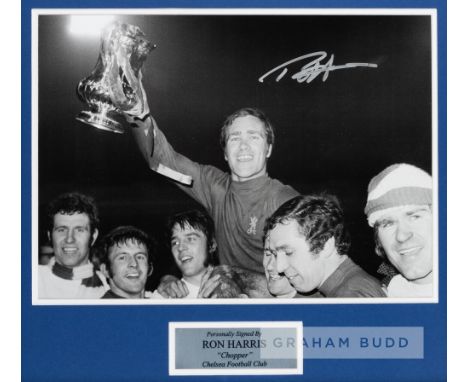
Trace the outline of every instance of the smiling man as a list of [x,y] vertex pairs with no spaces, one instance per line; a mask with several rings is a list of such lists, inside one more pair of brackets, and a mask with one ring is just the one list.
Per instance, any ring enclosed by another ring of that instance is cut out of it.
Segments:
[[389,297],[431,297],[433,293],[433,238],[432,229],[433,225],[432,204],[432,177],[424,171],[414,166],[407,164],[395,164],[386,168],[369,182],[367,203],[365,209],[369,225],[374,228],[374,234],[376,241],[376,251],[378,255],[386,257],[400,274],[392,278],[387,288]]
[[[192,210],[173,215],[169,218],[166,226],[172,255],[175,263],[182,275],[182,279],[176,281],[178,289],[182,290],[184,294],[183,298],[272,298],[267,290],[265,277],[254,272],[248,271],[242,268],[225,265],[218,265],[217,246],[214,234],[214,225],[212,219],[204,210]],[[159,292],[155,291],[152,298],[165,298]]]
[[[265,247],[263,264],[267,281],[267,287],[272,296],[279,298],[288,298],[297,297],[297,290],[289,283],[288,278],[278,272],[277,260],[277,256],[274,255],[271,249],[270,238],[265,242]],[[320,296],[313,296],[316,297],[322,297]]]
[[[306,195],[296,197],[285,203],[268,219],[265,228],[265,248],[264,257],[265,271],[270,292],[278,297],[307,297],[307,295],[318,291],[324,297],[386,297],[378,281],[363,270],[350,259],[347,254],[350,244],[349,236],[345,228],[343,212],[336,197],[329,195]],[[318,297],[315,293],[312,297]]]
[[40,265],[38,269],[38,286],[39,298],[60,298],[64,299],[75,298],[100,298],[109,288],[103,275],[93,265],[89,259],[90,249],[98,237],[98,212],[95,202],[91,197],[76,193],[62,194],[48,205],[48,216],[49,224],[48,235],[52,244],[54,255],[48,265]]
[[[205,212],[198,210],[193,210],[172,215],[167,222],[167,229],[170,242],[170,247],[173,258],[182,275],[182,279],[178,281],[178,288],[182,290],[185,294],[184,298],[198,298],[203,277],[210,266],[215,266],[218,262],[216,250],[217,246],[214,234],[214,227],[212,219]],[[158,298],[163,297],[156,291],[153,298]]]
[[114,229],[105,236],[99,246],[98,251],[99,260],[101,264],[101,270],[109,278],[110,290],[101,298],[110,299],[108,298],[138,299],[148,297],[152,294],[145,292],[147,278],[151,275],[153,268],[153,264],[152,260],[155,247],[155,243],[144,231],[132,226],[122,226]]
[[[298,194],[294,189],[268,176],[267,169],[267,160],[271,156],[274,142],[273,127],[262,111],[252,108],[246,108],[239,110],[227,117],[221,129],[221,145],[231,173],[226,173],[213,166],[199,164],[176,152],[168,142],[150,114],[146,98],[144,112],[140,115],[133,115],[131,110],[126,116],[131,125],[139,147],[151,169],[157,172],[185,182],[176,184],[206,209],[214,221],[220,264],[241,267],[259,274],[263,274],[263,228],[265,221],[280,205]],[[166,297],[182,297],[187,293],[177,287],[178,283],[173,277],[167,277],[157,290]]]

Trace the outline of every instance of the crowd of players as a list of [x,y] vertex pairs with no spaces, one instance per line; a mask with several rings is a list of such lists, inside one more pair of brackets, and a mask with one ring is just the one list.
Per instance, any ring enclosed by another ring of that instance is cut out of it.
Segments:
[[91,197],[77,193],[61,195],[50,203],[48,211],[48,234],[54,252],[49,264],[38,266],[39,298],[289,298],[368,297],[433,297],[432,177],[420,168],[406,163],[392,164],[369,181],[365,213],[374,233],[377,253],[395,268],[391,278],[381,281],[368,274],[348,256],[350,241],[339,199],[327,194],[304,195],[268,175],[267,164],[273,150],[275,138],[273,126],[263,112],[254,108],[243,108],[227,117],[221,129],[220,143],[230,171],[224,172],[213,166],[197,163],[174,150],[151,114],[143,87],[141,101],[135,109],[125,111],[125,116],[141,152],[152,170],[177,181],[179,187],[201,205],[200,210],[188,211],[169,217],[167,225],[167,241],[181,277],[168,274],[163,276],[157,290],[146,291],[148,276],[158,267],[158,255],[151,235],[136,227],[129,226],[117,227],[98,240],[99,232],[97,206]]

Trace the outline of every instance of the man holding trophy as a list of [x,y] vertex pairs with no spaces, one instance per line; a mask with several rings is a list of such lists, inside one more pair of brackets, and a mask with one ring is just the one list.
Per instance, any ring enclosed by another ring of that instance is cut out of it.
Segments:
[[[224,151],[224,157],[230,167],[230,173],[226,173],[215,167],[196,163],[173,149],[151,114],[142,82],[141,65],[153,46],[146,41],[138,27],[116,23],[103,35],[101,45],[101,56],[92,75],[79,84],[78,91],[81,98],[93,108],[108,110],[113,108],[124,115],[130,126],[140,150],[151,169],[176,181],[179,188],[203,205],[214,220],[220,263],[239,267],[263,275],[263,229],[265,221],[280,205],[298,194],[295,189],[267,176],[267,159],[271,156],[274,140],[273,126],[259,109],[244,108],[228,116],[221,129],[221,145]],[[175,277],[166,276],[158,290],[164,297],[184,297],[186,292]],[[100,87],[104,88],[105,97],[99,97],[99,102],[90,102],[89,94]],[[94,126],[110,130],[107,120],[104,127],[91,122],[79,117],[83,112],[77,118]],[[102,85],[104,77],[113,72],[113,80],[105,79],[109,84]],[[86,80],[91,81],[92,85],[83,85]]]

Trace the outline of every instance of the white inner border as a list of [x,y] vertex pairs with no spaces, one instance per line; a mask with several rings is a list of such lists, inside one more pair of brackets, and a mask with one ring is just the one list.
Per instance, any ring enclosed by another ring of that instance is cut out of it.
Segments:
[[[439,261],[438,218],[439,214],[438,179],[438,78],[437,9],[325,9],[321,8],[269,9],[175,9],[170,8],[160,9],[108,9],[32,9],[31,14],[32,19],[31,84],[32,99],[31,110],[31,148],[32,172],[31,176],[32,200],[31,240],[32,252],[31,260],[32,278],[32,305],[210,305],[303,304],[337,304],[426,303],[439,303]],[[432,39],[431,43],[432,61],[432,160],[433,194],[433,256],[434,268],[433,297],[427,298],[347,298],[313,299],[201,299],[192,300],[182,299],[143,299],[139,300],[73,299],[39,299],[37,286],[38,258],[38,152],[38,16],[43,15],[75,15],[84,14],[94,15],[105,14],[128,15],[403,15],[425,15],[431,17],[431,27]]]
[[296,346],[296,353],[297,367],[288,369],[273,368],[267,369],[260,368],[256,369],[240,368],[211,368],[189,369],[177,369],[175,366],[175,330],[178,328],[201,328],[205,329],[220,328],[224,328],[230,330],[240,328],[277,328],[281,329],[286,328],[291,328],[296,329],[296,344],[302,344],[303,334],[303,322],[291,322],[287,321],[275,322],[243,322],[169,322],[169,375],[268,375],[303,374],[303,346]]

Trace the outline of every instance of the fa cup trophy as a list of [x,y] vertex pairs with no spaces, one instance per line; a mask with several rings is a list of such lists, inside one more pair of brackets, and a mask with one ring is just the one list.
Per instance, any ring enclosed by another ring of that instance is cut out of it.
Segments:
[[124,130],[121,124],[113,117],[124,112],[137,115],[141,115],[144,111],[145,94],[142,85],[142,77],[141,68],[148,54],[154,49],[155,45],[146,40],[143,32],[136,26],[117,22],[113,22],[103,33],[101,37],[101,44],[99,57],[94,69],[90,75],[80,81],[76,89],[79,98],[89,106],[90,111],[82,111],[75,117],[80,121],[101,129],[122,134]]

